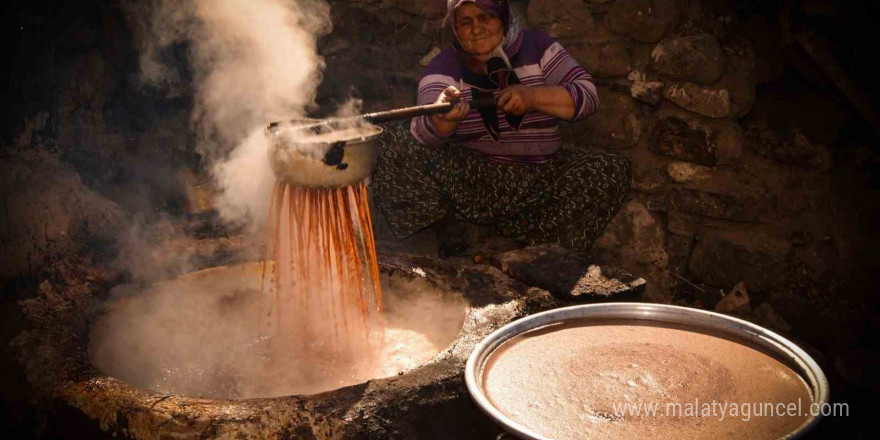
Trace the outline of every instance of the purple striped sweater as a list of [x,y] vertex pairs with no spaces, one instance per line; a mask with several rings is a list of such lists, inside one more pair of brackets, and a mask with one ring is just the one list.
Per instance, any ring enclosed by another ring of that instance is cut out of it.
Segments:
[[[426,115],[411,119],[411,132],[418,141],[427,146],[437,146],[452,140],[485,154],[495,161],[523,163],[543,163],[561,148],[561,138],[558,118],[536,111],[526,112],[519,130],[512,128],[499,110],[500,142],[493,141],[486,129],[478,111],[472,110],[459,123],[455,132],[444,136],[437,133],[430,118]],[[582,119],[598,110],[598,97],[592,79],[565,50],[560,44],[547,35],[537,31],[524,30],[518,52],[509,57],[512,65],[521,83],[528,86],[561,85],[569,91],[575,105],[575,115],[572,120]],[[417,101],[419,105],[433,103],[447,86],[453,85],[462,91],[462,99],[471,99],[471,87],[462,81],[456,50],[450,47],[438,55],[429,63],[419,85]],[[494,92],[496,100],[501,92]]]

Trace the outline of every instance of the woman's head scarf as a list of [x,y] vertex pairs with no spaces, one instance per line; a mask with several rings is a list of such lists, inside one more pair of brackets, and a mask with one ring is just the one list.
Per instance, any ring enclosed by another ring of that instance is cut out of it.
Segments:
[[[455,10],[463,4],[468,2],[473,3],[501,20],[505,34],[501,44],[495,49],[491,58],[487,61],[488,75],[481,75],[471,71],[460,61],[463,81],[471,86],[473,99],[493,97],[493,92],[520,83],[510,61],[518,52],[522,42],[522,31],[519,20],[516,14],[511,13],[509,0],[447,0],[447,13],[443,22],[444,26],[451,26],[455,35]],[[497,109],[493,107],[479,110],[486,128],[492,138],[497,141],[500,139],[500,129],[498,123]],[[518,128],[524,116],[504,115],[511,127]],[[462,49],[458,43],[456,34],[456,49]]]
[[443,22],[443,26],[451,26],[453,32],[455,35],[455,10],[465,3],[473,3],[482,9],[499,18],[502,22],[505,35],[501,45],[507,56],[513,56],[519,49],[521,42],[521,26],[520,21],[517,15],[512,13],[509,4],[509,0],[447,0],[447,12]]

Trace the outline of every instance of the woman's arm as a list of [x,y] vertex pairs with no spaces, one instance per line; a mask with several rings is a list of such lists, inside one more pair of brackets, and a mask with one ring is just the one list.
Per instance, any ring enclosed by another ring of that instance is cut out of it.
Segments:
[[569,90],[562,86],[538,86],[532,87],[521,85],[514,85],[503,90],[499,97],[498,106],[504,113],[519,115],[525,114],[529,109],[545,113],[561,119],[569,120],[573,118],[576,110],[574,100]]
[[[468,108],[461,105],[456,105],[451,112],[442,115],[420,116],[412,118],[410,126],[411,134],[422,144],[431,147],[443,145],[447,142],[457,128],[458,121],[467,114]],[[428,72],[420,82],[417,100],[417,104],[421,105],[439,102],[446,102],[460,96],[460,92],[453,84],[455,80],[440,69],[433,69],[434,65],[429,65]]]
[[566,120],[578,120],[586,117],[598,110],[598,96],[591,77],[565,50],[559,43],[546,36],[548,46],[542,57],[540,64],[547,86],[533,86],[515,85],[507,88],[500,94],[498,104],[500,109],[506,113],[520,115],[532,110],[542,112]]
[[563,119],[578,120],[585,118],[598,110],[599,102],[597,91],[591,77],[558,42],[546,37],[548,45],[543,54],[540,64],[547,85],[561,87],[568,93],[573,104],[573,114],[567,118],[559,116]]

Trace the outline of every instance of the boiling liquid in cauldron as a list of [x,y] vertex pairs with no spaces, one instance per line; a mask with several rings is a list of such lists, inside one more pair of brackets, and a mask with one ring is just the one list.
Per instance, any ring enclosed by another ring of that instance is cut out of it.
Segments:
[[438,288],[421,278],[382,275],[384,317],[386,325],[382,344],[374,350],[360,353],[360,362],[346,362],[320,349],[321,339],[312,341],[313,345],[290,349],[264,336],[262,318],[270,297],[260,291],[259,263],[246,265],[216,268],[175,279],[115,300],[92,328],[89,344],[90,359],[101,371],[137,387],[170,394],[231,399],[317,393],[363,382],[369,379],[393,376],[421,365],[449,345],[461,331],[466,307],[461,296]]
[[[574,321],[526,332],[506,342],[492,354],[484,369],[483,386],[488,399],[505,415],[534,431],[554,440],[573,439],[664,439],[677,440],[700,439],[777,439],[799,427],[807,418],[812,396],[804,381],[796,372],[773,357],[739,342],[674,326],[657,327],[642,325],[635,321]],[[761,409],[748,408],[749,414],[732,415],[729,405],[723,415],[719,405],[713,414],[702,411],[713,402],[740,406],[769,402],[773,404],[799,404],[804,415],[793,416],[779,415],[769,416]],[[615,412],[626,402],[641,410],[640,414]],[[645,405],[657,404],[656,416],[644,415]],[[689,403],[696,413],[686,411]]]

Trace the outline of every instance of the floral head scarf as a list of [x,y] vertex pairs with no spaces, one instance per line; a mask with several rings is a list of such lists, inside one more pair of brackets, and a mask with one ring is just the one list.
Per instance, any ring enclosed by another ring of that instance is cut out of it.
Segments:
[[521,26],[518,18],[516,14],[512,14],[509,5],[509,0],[447,0],[447,12],[443,22],[443,26],[450,26],[455,34],[455,10],[463,4],[468,2],[473,3],[482,9],[499,18],[502,22],[505,31],[505,35],[501,45],[507,56],[512,56],[518,51],[521,40]]

